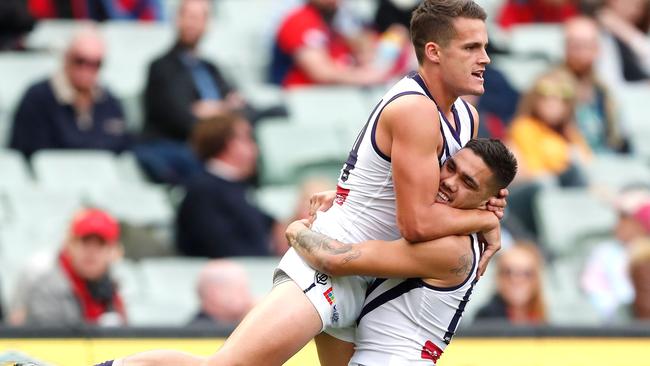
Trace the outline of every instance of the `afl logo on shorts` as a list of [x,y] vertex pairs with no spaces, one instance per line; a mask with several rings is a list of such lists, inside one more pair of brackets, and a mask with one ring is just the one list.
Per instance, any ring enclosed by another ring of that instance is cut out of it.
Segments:
[[317,284],[324,285],[326,284],[329,278],[329,276],[323,273],[317,272],[315,274],[315,281]]

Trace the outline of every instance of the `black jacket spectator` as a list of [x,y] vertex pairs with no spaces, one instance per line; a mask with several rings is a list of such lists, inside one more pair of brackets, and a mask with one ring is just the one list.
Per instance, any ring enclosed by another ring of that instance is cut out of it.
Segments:
[[0,50],[7,49],[19,49],[23,48],[22,41],[22,37],[27,33],[33,29],[35,22],[28,10],[27,5],[24,0],[4,0],[0,2]]
[[58,80],[56,76],[51,79],[40,81],[29,88],[20,103],[15,114],[10,143],[10,147],[19,150],[28,156],[41,149],[100,149],[121,152],[129,147],[130,139],[126,131],[126,126],[123,112],[119,103],[106,88],[98,88],[91,114],[86,116],[79,115],[70,102],[62,100],[61,93],[57,91]]
[[[196,119],[191,110],[192,104],[201,99],[190,70],[183,64],[182,55],[185,50],[179,46],[175,46],[166,54],[153,62],[150,68],[145,91],[145,124],[144,131],[145,137],[153,139],[162,138],[183,142],[187,141]],[[221,95],[225,97],[233,90],[225,80],[215,65],[204,59],[198,59],[209,71]]]
[[246,183],[229,181],[205,171],[204,173],[197,176],[188,184],[186,196],[179,208],[177,219],[177,248],[182,254],[190,256],[201,256],[215,258],[235,256],[264,256],[270,254],[270,233],[274,220],[247,201],[247,191],[249,187]]

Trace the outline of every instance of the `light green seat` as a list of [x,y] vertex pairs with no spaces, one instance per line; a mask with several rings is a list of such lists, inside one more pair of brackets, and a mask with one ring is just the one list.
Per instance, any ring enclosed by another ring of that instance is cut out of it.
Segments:
[[526,92],[533,84],[538,77],[551,68],[551,64],[543,59],[505,56],[492,57],[492,60],[494,67],[501,71],[514,88],[521,92]]
[[156,225],[163,226],[172,224],[174,213],[165,190],[163,187],[153,185],[137,184],[122,184],[110,187],[99,187],[88,191],[88,202],[92,205],[103,209],[109,212],[121,221],[127,222],[137,226]]
[[72,20],[58,19],[46,19],[37,21],[35,28],[28,34],[25,41],[26,46],[32,49],[38,49],[58,51],[64,50],[73,35],[84,23]]
[[199,303],[197,293],[197,281],[199,272],[207,262],[207,259],[197,258],[169,257],[165,258],[150,258],[140,261],[140,272],[142,277],[143,301],[137,303],[136,307],[130,315],[134,316],[134,325],[179,325],[187,323],[195,315],[199,308]]
[[15,107],[22,97],[27,88],[33,83],[49,76],[56,68],[58,63],[58,59],[55,55],[48,53],[31,53],[9,52],[2,52],[0,55],[0,69],[2,72],[3,79],[0,85],[0,107],[2,110],[12,114]]
[[255,129],[260,150],[262,181],[266,184],[272,184],[293,183],[298,173],[298,168],[309,164],[326,161],[338,161],[342,163],[346,158],[350,147],[341,141],[336,131],[330,127],[319,125],[309,126],[286,123],[263,123]]
[[645,83],[627,83],[614,91],[618,105],[618,109],[622,115],[622,120],[630,136],[633,136],[640,131],[644,131],[646,133],[650,132],[650,124],[648,120],[648,115],[650,115],[650,86]]
[[2,170],[2,177],[0,180],[0,189],[7,187],[19,187],[33,184],[33,182],[26,162],[22,154],[14,150],[4,149],[0,149],[0,166]]
[[276,257],[233,257],[229,259],[243,266],[246,271],[249,278],[251,289],[253,296],[259,299],[268,293],[272,288],[272,280],[274,271],[279,262],[280,258]]
[[32,164],[36,178],[39,184],[56,189],[65,189],[83,192],[100,187],[110,187],[118,185],[121,181],[115,155],[110,152],[97,150],[39,150],[32,157]]
[[278,220],[285,221],[291,218],[294,213],[294,209],[298,198],[299,190],[295,185],[282,185],[278,186],[265,186],[256,190],[255,195],[256,201],[260,208]]
[[643,159],[634,156],[620,155],[596,155],[593,160],[586,168],[590,184],[603,186],[615,192],[628,185],[635,184],[650,184],[650,168]]
[[294,124],[313,126],[327,126],[334,129],[344,126],[356,126],[360,128],[365,124],[371,111],[366,100],[364,93],[359,88],[345,87],[312,87],[308,88],[297,88],[286,92],[287,105],[290,118]]
[[580,243],[586,238],[593,236],[607,234],[612,230],[616,221],[616,216],[614,212],[606,203],[591,195],[588,190],[576,188],[571,189],[545,188],[538,193],[535,200],[535,218],[543,246],[553,254],[559,257],[580,252],[585,249],[580,247]]
[[541,56],[552,62],[560,62],[564,57],[564,31],[562,25],[554,24],[527,24],[523,25],[517,25],[512,27],[509,32],[510,36],[509,48],[511,52],[517,55],[528,56]]
[[[82,197],[77,191],[64,189],[58,189],[33,185],[28,185],[24,186],[3,188],[2,195],[7,205],[10,219],[12,223],[19,223],[24,222],[28,224],[41,223],[48,226],[51,222],[54,227],[59,226],[65,228],[76,211],[82,208]],[[33,230],[36,235],[39,230]]]

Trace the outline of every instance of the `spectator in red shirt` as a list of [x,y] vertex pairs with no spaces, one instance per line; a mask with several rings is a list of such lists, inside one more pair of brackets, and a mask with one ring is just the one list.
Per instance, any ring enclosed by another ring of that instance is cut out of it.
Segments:
[[142,20],[146,21],[159,20],[163,19],[161,0],[28,0],[29,10],[36,19],[49,18],[78,19],[93,19],[99,21],[111,19],[119,19]]
[[271,68],[271,81],[285,87],[306,86],[316,84],[331,84],[368,85],[380,83],[385,79],[384,74],[372,66],[361,64],[356,60],[349,41],[331,25],[339,5],[339,0],[307,0],[306,4],[292,11],[282,22],[277,32],[273,52],[273,58]]
[[508,0],[501,9],[498,18],[498,23],[502,28],[506,29],[518,24],[539,23],[559,23],[563,22],[579,13],[578,8],[573,0]]

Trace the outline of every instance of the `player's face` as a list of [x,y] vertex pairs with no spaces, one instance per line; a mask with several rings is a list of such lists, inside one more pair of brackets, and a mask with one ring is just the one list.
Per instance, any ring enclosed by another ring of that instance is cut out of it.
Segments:
[[456,208],[469,209],[484,207],[487,201],[491,195],[490,190],[490,185],[493,175],[483,160],[470,149],[464,148],[447,160],[441,169],[439,189],[436,198],[436,202],[449,205]]
[[440,66],[443,71],[442,76],[445,84],[456,95],[481,95],[484,91],[484,82],[483,75],[486,65],[491,62],[486,51],[488,40],[485,22],[479,19],[458,18],[453,21],[456,34],[449,42],[446,46],[440,48]]

